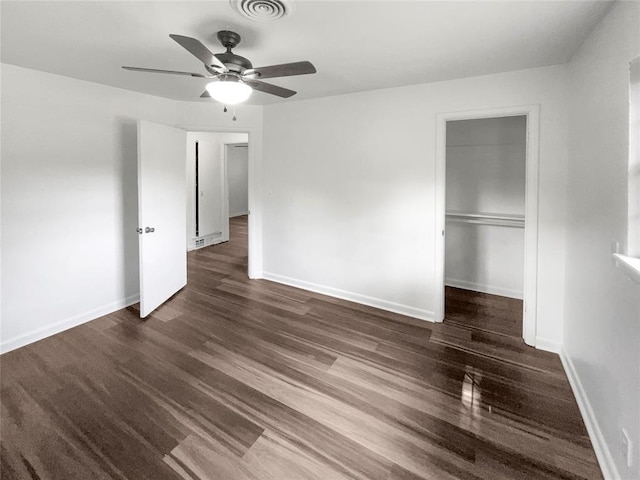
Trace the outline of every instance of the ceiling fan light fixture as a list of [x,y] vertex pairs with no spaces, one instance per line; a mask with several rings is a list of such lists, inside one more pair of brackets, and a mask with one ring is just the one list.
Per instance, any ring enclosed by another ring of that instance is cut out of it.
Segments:
[[206,90],[213,99],[225,105],[233,105],[241,103],[247,100],[250,96],[252,92],[252,88],[244,83],[237,81],[222,80],[211,82],[206,86]]
[[183,75],[201,78],[217,78],[218,82],[214,81],[207,86],[200,98],[212,98],[225,105],[233,105],[246,101],[254,90],[283,98],[288,98],[296,94],[295,91],[262,81],[263,79],[310,74],[316,73],[316,69],[310,61],[301,61],[254,68],[249,60],[236,54],[232,50],[241,40],[240,34],[230,31],[225,30],[217,32],[217,36],[223,46],[228,50],[224,53],[214,54],[201,42],[194,38],[176,34],[168,35],[177,43],[203,63],[204,69],[208,71],[209,75],[188,72],[123,66],[125,70],[177,75]]

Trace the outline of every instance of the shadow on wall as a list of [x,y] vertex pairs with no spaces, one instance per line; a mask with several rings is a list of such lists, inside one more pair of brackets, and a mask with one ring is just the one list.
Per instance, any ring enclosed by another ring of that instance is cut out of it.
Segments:
[[123,248],[121,249],[124,278],[122,284],[125,290],[122,294],[122,299],[139,293],[139,260],[138,237],[136,230],[138,226],[138,193],[137,170],[137,123],[136,119],[123,118],[118,119],[121,123],[119,128],[120,136],[119,140],[121,152],[120,164],[121,200],[122,223],[121,225]]

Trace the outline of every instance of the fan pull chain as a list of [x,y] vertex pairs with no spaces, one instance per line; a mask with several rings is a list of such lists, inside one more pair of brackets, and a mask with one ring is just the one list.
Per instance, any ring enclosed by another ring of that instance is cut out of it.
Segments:
[[[233,115],[232,119],[233,121],[237,121],[235,106],[233,108]],[[223,112],[226,113],[228,112],[228,109],[226,105],[224,105]]]

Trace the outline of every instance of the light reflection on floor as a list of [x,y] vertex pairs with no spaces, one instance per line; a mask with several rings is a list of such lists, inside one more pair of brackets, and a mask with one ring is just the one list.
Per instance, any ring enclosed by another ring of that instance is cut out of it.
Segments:
[[[482,380],[482,373],[472,368],[470,368],[465,374],[463,380],[461,392],[461,399],[462,403],[470,412],[474,416],[481,416],[482,404],[482,389],[480,385]],[[488,407],[489,414],[492,410],[490,404]]]

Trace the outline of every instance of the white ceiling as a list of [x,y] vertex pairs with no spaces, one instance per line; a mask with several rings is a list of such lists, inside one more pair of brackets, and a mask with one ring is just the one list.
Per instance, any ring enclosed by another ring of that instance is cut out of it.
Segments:
[[[586,1],[435,2],[427,1],[321,1],[297,0],[295,12],[290,17],[268,24],[251,21],[237,14],[226,0],[196,2],[184,1],[143,1],[1,2],[1,56],[2,62],[178,100],[201,101],[199,97],[207,83],[206,79],[131,72],[119,68],[124,65],[205,73],[201,63],[168,37],[170,33],[196,37],[216,53],[223,51],[215,36],[217,30],[228,29],[241,33],[242,42],[233,52],[248,58],[257,66],[308,60],[316,66],[318,74],[267,80],[272,83],[300,92],[292,100],[309,98],[480,75],[567,62],[612,2]],[[263,104],[287,101],[256,91],[248,103]]]

